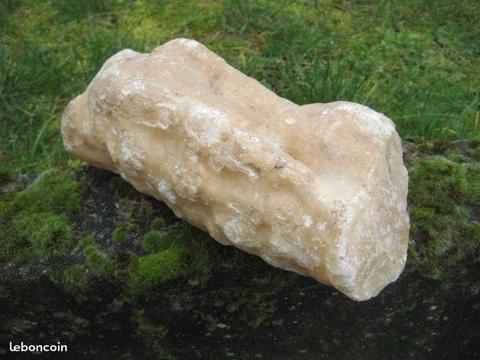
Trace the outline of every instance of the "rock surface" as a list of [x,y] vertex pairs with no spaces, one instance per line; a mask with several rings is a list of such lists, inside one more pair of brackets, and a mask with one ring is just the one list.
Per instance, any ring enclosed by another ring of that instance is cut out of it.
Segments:
[[347,102],[300,106],[280,97],[235,69],[198,42],[186,39],[177,39],[158,47],[149,55],[127,50],[119,52],[107,61],[84,93],[69,103],[62,120],[62,133],[67,151],[92,164],[118,173],[138,190],[165,202],[177,216],[206,231],[219,242],[259,256],[272,265],[313,277],[323,283],[332,285],[352,299],[365,300],[377,295],[387,284],[397,279],[406,261],[409,225],[406,209],[407,173],[402,161],[401,142],[390,119],[364,106]]

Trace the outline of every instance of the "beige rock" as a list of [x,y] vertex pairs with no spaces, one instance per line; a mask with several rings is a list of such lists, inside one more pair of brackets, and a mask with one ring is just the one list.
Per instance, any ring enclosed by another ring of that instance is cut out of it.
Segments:
[[325,284],[330,284],[354,300],[369,299],[398,277],[405,264],[409,227],[406,205],[407,173],[402,161],[401,143],[391,119],[364,106],[344,101],[300,106],[278,96],[253,79],[239,72],[198,42],[186,39],[175,39],[157,48],[150,54],[143,54],[127,49],[116,54],[106,62],[84,93],[70,102],[62,119],[62,134],[67,151],[92,164],[116,172],[139,190],[165,202],[177,216],[206,231],[221,244],[234,246],[259,256],[272,265],[312,277]]

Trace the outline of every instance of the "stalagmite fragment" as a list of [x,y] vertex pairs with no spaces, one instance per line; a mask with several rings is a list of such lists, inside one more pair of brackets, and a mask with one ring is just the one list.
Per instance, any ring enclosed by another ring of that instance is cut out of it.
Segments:
[[180,217],[206,231],[220,243],[234,246],[261,257],[272,265],[313,277],[323,283],[332,285],[352,299],[364,300],[376,295],[389,283],[397,279],[405,264],[409,227],[406,205],[407,173],[403,164],[400,140],[390,119],[364,106],[344,101],[300,106],[282,98],[229,65],[225,61],[195,40],[177,39],[158,47],[148,55],[126,49],[112,56],[103,66],[84,93],[70,102],[62,118],[62,134],[67,151],[94,165],[116,172],[139,190],[165,202]]

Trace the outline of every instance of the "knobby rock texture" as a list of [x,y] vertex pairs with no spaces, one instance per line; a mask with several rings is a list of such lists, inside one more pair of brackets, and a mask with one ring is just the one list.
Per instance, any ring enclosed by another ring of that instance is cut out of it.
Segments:
[[387,284],[397,279],[405,264],[409,229],[409,221],[406,208],[408,175],[403,164],[401,143],[392,121],[383,115],[361,105],[344,101],[300,106],[278,96],[256,81],[230,66],[221,58],[193,39],[176,39],[158,47],[148,55],[126,49],[112,56],[103,66],[84,93],[70,102],[62,119],[62,134],[67,151],[94,165],[118,173],[137,189],[166,203],[177,216],[206,231],[221,244],[235,246],[249,253],[257,255],[272,265],[313,277],[323,283],[332,285],[352,299],[365,300],[377,295]]

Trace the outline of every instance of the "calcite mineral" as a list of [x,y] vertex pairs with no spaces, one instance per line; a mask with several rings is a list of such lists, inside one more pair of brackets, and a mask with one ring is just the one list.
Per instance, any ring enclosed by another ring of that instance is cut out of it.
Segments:
[[352,299],[365,300],[377,295],[387,284],[397,279],[405,264],[409,229],[409,221],[406,209],[407,173],[402,160],[401,142],[390,119],[362,105],[343,101],[299,106],[279,96],[227,64],[224,60],[193,39],[174,39],[146,54],[124,49],[108,59],[84,93],[70,102],[62,118],[62,133],[66,150],[89,163],[118,173],[138,190],[165,202],[177,216],[206,231],[221,244],[234,246],[260,257],[272,265],[312,277],[323,283],[332,285]]

